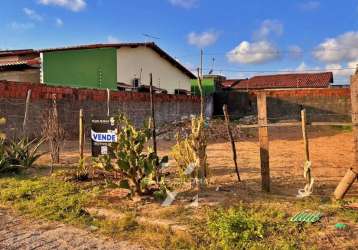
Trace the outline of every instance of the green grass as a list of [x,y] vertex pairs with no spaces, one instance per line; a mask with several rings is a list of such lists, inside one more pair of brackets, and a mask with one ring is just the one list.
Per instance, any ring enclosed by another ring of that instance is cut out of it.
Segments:
[[56,221],[81,227],[88,227],[102,234],[124,240],[130,240],[148,246],[155,246],[162,249],[184,249],[191,244],[191,239],[187,239],[179,237],[170,232],[148,225],[139,225],[136,219],[136,214],[134,211],[125,213],[121,219],[111,220],[103,218],[99,218],[86,212],[86,206],[104,205],[102,200],[100,204],[96,203],[98,196],[102,191],[101,187],[93,187],[71,182],[67,182],[55,177],[26,178],[26,176],[13,176],[11,177],[0,177],[0,205],[13,209],[19,213],[27,215],[33,218]]
[[58,180],[54,178],[48,178],[44,177],[40,178],[26,179],[22,177],[10,177],[0,179],[0,201],[3,205],[11,207],[25,214],[38,218],[64,222],[72,224],[89,225],[93,220],[90,215],[85,212],[85,206],[93,194],[87,190],[82,190],[74,184]]
[[284,212],[274,209],[269,206],[249,206],[240,204],[226,209],[221,208],[209,212],[207,232],[210,238],[210,244],[212,249],[222,249],[226,250],[235,249],[299,249],[305,245],[305,226],[289,222],[289,216]]
[[350,125],[337,126],[333,125],[332,127],[331,125],[331,128],[339,132],[351,132],[353,131],[353,127]]
[[104,190],[102,186],[93,186],[89,183],[85,184],[81,183],[67,182],[58,177],[41,177],[11,176],[0,178],[0,205],[12,208],[19,212],[33,217],[66,223],[82,227],[90,227],[99,233],[122,240],[131,240],[147,247],[162,249],[222,249],[226,250],[235,249],[305,249],[309,246],[313,250],[314,244],[309,243],[311,235],[315,235],[321,230],[320,223],[310,225],[306,225],[289,222],[289,218],[296,212],[306,210],[320,211],[326,215],[335,218],[340,221],[358,222],[358,216],[356,212],[343,209],[340,203],[334,202],[327,198],[308,198],[285,203],[281,201],[272,199],[255,202],[241,203],[233,202],[230,207],[215,208],[211,207],[201,207],[197,210],[183,207],[172,207],[155,211],[145,211],[149,218],[162,218],[173,219],[188,227],[188,231],[183,236],[152,225],[144,225],[136,220],[137,215],[144,216],[134,207],[126,209],[116,209],[121,216],[116,220],[110,220],[86,213],[86,207],[101,207],[112,206],[107,201],[99,198]]

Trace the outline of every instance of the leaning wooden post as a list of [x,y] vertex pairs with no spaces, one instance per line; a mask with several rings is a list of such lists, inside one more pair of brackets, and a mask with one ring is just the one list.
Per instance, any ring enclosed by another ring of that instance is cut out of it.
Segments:
[[353,167],[347,171],[345,175],[337,187],[334,193],[334,197],[339,200],[339,199],[343,199],[345,195],[348,191],[358,176],[358,70],[351,78],[351,94],[352,116],[353,129],[354,147],[354,155],[355,153]]
[[205,99],[203,90],[202,79],[202,75],[200,72],[199,68],[197,69],[198,81],[198,85],[200,93],[200,98],[201,102],[200,113],[199,129],[198,133],[199,133],[198,139],[201,141],[198,143],[202,145],[202,147],[199,154],[200,164],[199,163],[200,167],[201,183],[206,182],[206,180],[208,176],[208,172],[206,164],[206,149],[207,145],[206,144],[205,131],[204,126],[205,128]]
[[266,192],[270,192],[270,179],[269,156],[269,146],[268,129],[267,108],[266,97],[266,93],[260,91],[257,96],[258,117],[259,133],[260,155],[261,170],[262,184],[262,190]]
[[154,153],[157,154],[157,149],[156,132],[156,128],[155,113],[154,102],[153,89],[153,85],[152,72],[150,75],[150,103],[151,115],[152,129],[153,147]]
[[31,95],[31,90],[28,90],[26,99],[25,110],[24,118],[23,123],[23,134],[25,137],[26,133],[26,129],[28,117],[28,113],[30,101]]
[[79,118],[79,146],[80,164],[82,168],[84,157],[84,122],[83,109],[80,109]]
[[227,110],[227,106],[226,103],[223,107],[223,111],[224,113],[227,130],[228,136],[231,143],[233,158],[233,162],[234,160],[236,175],[237,173],[238,182],[242,182],[241,181],[240,175],[238,167],[237,158],[236,147],[232,132],[230,125],[230,120],[229,115]]
[[[151,124],[152,134],[153,150],[155,154],[156,156],[157,154],[157,148],[156,133],[156,129],[155,110],[154,106],[153,83],[153,77],[151,72],[150,74],[150,100],[151,118],[150,120]],[[156,180],[158,184],[159,182],[159,174],[160,168],[158,160],[158,157],[157,160],[155,164],[156,172]]]

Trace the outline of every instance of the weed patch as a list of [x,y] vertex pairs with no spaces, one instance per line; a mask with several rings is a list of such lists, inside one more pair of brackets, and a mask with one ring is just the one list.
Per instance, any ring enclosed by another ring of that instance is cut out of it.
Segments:
[[286,214],[272,209],[260,207],[245,207],[242,205],[226,209],[219,209],[209,212],[208,223],[208,232],[210,239],[212,249],[222,249],[226,250],[233,249],[297,249],[304,244],[303,232],[305,229],[302,225],[298,225],[288,222]]
[[84,210],[85,205],[88,201],[90,196],[90,192],[86,192],[80,189],[73,184],[57,180],[54,178],[50,178],[22,179],[18,177],[11,178],[5,178],[0,180],[0,202],[6,205],[10,206],[23,213],[39,218],[57,221],[61,221],[72,224],[76,224],[87,225],[91,223],[92,219]]

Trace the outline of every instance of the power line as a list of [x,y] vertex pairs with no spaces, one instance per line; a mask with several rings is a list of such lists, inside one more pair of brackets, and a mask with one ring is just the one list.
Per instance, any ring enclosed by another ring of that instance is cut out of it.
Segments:
[[[338,68],[332,69],[334,68],[316,69],[312,69],[298,70],[292,69],[294,70],[261,70],[243,70],[224,68],[216,68],[215,71],[228,72],[233,72],[252,73],[275,73],[280,72],[284,73],[295,72],[301,73],[310,72],[317,72],[336,71],[350,70],[354,70],[357,68]],[[203,68],[203,70],[212,70],[209,68]],[[196,67],[195,69],[191,68],[190,70],[196,70]]]
[[[261,54],[269,54],[273,55],[290,54],[294,55],[295,54],[300,54],[318,52],[333,51],[337,52],[342,51],[348,51],[353,50],[357,52],[358,54],[358,47],[356,48],[346,48],[342,47],[344,48],[335,49],[331,48],[332,49],[324,48],[318,48],[310,50],[304,50],[296,51],[288,50],[284,50],[268,51],[259,51],[261,50],[255,51],[249,51],[239,52],[241,51],[234,52],[230,52],[234,50],[232,50],[228,52],[207,52],[203,54],[206,55],[240,55]],[[178,58],[193,57],[197,57],[197,54],[185,54],[187,55],[175,56]]]

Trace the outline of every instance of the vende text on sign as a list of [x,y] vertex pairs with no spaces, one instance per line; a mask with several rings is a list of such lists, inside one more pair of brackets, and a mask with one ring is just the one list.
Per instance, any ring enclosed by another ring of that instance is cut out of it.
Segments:
[[117,142],[117,129],[115,125],[115,121],[113,117],[109,118],[99,119],[94,119],[92,120],[91,131],[92,153],[92,157],[97,157],[101,155],[107,155],[112,153],[112,149],[111,147],[112,143]]

